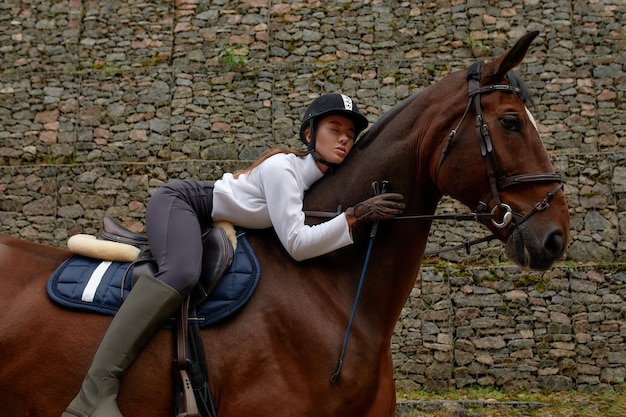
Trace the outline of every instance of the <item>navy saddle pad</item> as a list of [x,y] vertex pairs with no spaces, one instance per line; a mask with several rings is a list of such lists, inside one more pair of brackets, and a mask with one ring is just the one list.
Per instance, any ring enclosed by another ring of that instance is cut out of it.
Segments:
[[[47,291],[50,299],[63,306],[113,316],[131,289],[131,271],[127,271],[131,263],[104,261],[78,255],[74,255],[61,264],[47,282]],[[224,319],[239,310],[250,299],[259,281],[260,271],[258,260],[243,231],[237,230],[238,242],[233,263],[206,301],[196,307],[196,312],[190,312],[190,320],[197,320],[200,327],[207,327]]]

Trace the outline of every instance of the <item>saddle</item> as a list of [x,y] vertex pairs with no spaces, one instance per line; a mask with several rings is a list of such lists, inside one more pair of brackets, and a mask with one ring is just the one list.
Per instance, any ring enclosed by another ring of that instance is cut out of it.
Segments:
[[[181,417],[216,416],[208,383],[208,378],[202,345],[197,326],[189,324],[189,309],[205,301],[232,264],[234,257],[234,249],[224,227],[211,227],[203,232],[202,237],[203,252],[201,277],[199,282],[182,304],[176,328],[176,341],[177,355],[174,361],[175,415]],[[158,271],[158,267],[151,253],[146,236],[134,233],[112,218],[104,216],[103,229],[96,234],[98,239],[122,243],[137,247],[140,251],[132,269],[132,278],[133,284],[141,274],[153,275]]]
[[[190,295],[190,307],[196,306],[205,300],[218,283],[232,263],[234,256],[234,243],[229,238],[224,226],[207,228],[202,235],[203,254],[202,259],[202,270],[200,280]],[[158,271],[158,267],[149,247],[147,236],[131,232],[120,223],[111,217],[105,216],[103,220],[103,229],[96,234],[97,239],[115,242],[133,246],[139,249],[137,259],[133,262],[132,277],[133,285],[140,275],[145,274],[152,276]]]

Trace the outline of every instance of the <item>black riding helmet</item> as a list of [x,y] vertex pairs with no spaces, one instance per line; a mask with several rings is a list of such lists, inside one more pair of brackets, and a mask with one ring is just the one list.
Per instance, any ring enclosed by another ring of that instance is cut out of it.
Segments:
[[[355,129],[354,140],[368,125],[368,120],[360,112],[357,106],[350,97],[342,94],[333,93],[321,96],[316,99],[308,106],[302,119],[300,130],[300,140],[307,145],[308,150],[318,162],[330,166],[333,165],[319,158],[315,151],[315,138],[314,134],[316,121],[324,117],[332,115],[340,115],[349,118],[354,123]],[[309,126],[311,130],[311,140],[307,143],[305,136],[305,131]]]

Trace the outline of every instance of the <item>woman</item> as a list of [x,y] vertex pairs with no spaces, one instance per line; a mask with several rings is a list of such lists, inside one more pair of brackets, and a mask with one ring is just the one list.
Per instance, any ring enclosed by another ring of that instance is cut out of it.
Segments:
[[116,402],[121,377],[161,324],[176,311],[200,279],[202,254],[201,231],[213,221],[225,220],[246,228],[274,228],[285,249],[297,261],[322,255],[352,243],[351,229],[360,223],[373,222],[391,218],[401,213],[404,206],[402,195],[390,193],[373,197],[348,209],[341,215],[315,226],[306,226],[303,205],[304,193],[332,167],[343,162],[358,136],[369,124],[349,97],[341,94],[328,94],[315,99],[304,113],[299,136],[307,146],[307,151],[276,149],[261,158],[245,171],[225,175],[218,181],[181,180],[168,183],[154,193],[147,207],[146,226],[151,251],[158,264],[158,271],[154,276],[142,275],[114,318],[101,343],[79,393],[68,407],[62,417],[122,417]]

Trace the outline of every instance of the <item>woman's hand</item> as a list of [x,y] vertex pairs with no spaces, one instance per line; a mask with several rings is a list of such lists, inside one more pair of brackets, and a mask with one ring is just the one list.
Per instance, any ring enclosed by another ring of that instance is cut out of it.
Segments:
[[355,225],[363,223],[371,223],[389,219],[401,214],[405,206],[403,195],[398,193],[385,193],[370,198],[347,209],[345,213],[348,223],[351,228]]

